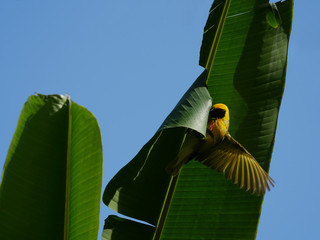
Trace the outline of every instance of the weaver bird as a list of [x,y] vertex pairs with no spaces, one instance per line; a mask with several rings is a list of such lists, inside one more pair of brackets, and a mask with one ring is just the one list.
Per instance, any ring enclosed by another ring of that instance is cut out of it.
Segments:
[[226,178],[231,180],[241,188],[245,187],[246,191],[260,195],[261,193],[265,193],[266,189],[270,190],[270,185],[274,187],[274,181],[264,170],[253,156],[237,141],[232,137],[228,131],[229,127],[229,108],[224,104],[219,103],[214,105],[210,110],[208,119],[206,136],[204,139],[201,134],[189,128],[185,140],[176,158],[167,165],[166,170],[169,174],[174,175],[178,174],[183,164],[187,163],[193,159],[200,162],[209,167],[223,173]]

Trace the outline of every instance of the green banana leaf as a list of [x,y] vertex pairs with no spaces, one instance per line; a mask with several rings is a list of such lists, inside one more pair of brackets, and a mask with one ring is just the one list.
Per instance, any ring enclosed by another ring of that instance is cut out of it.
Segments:
[[[284,88],[285,80],[288,44],[292,22],[293,0],[289,0],[273,4],[263,0],[218,0],[213,3],[205,29],[200,55],[200,65],[204,66],[208,72],[206,81],[213,103],[223,102],[230,108],[230,133],[243,145],[248,149],[266,171],[269,167],[275,136],[278,114]],[[263,196],[258,197],[247,192],[225,179],[223,175],[211,170],[199,163],[192,161],[184,166],[178,178],[167,179],[160,184],[154,186],[147,177],[145,182],[141,182],[142,189],[154,189],[150,192],[140,191],[138,187],[133,195],[128,195],[121,200],[122,188],[121,184],[114,188],[118,190],[116,195],[109,192],[115,186],[115,182],[110,182],[104,193],[104,202],[120,213],[155,225],[154,239],[255,239],[263,200]],[[163,141],[163,145],[157,145],[158,151],[161,155],[156,161],[158,165],[158,171],[162,171],[166,165],[173,157],[164,154],[168,147],[175,144],[176,149],[183,140],[183,131],[179,136],[180,143]],[[136,204],[135,199],[140,202],[140,197],[147,200],[152,200],[152,195],[160,187],[162,192],[161,196],[162,206],[158,203],[154,205],[151,215],[146,218],[141,212],[145,210],[143,205]],[[185,125],[177,125],[175,121],[165,123],[165,127],[177,127],[170,129],[161,129],[155,136],[163,131],[178,131],[179,127],[190,128]],[[121,178],[126,179],[129,171],[125,168],[138,158],[144,162],[140,153],[121,171]],[[105,225],[105,231],[114,231],[121,232],[119,224],[114,228]],[[154,146],[148,142],[141,151],[148,152]],[[121,234],[113,237],[111,233],[107,239],[125,239]],[[122,206],[131,207],[129,216],[120,206],[120,201]],[[132,167],[129,172],[134,175],[139,172],[139,168]],[[142,235],[132,239],[153,239],[147,236]],[[166,189],[166,194],[163,200],[164,189]],[[115,177],[121,179],[119,173]],[[174,111],[180,108],[176,107]]]
[[[153,137],[140,151],[134,159],[118,172],[108,184],[104,192],[103,199],[104,203],[114,210],[120,213],[130,217],[145,221],[156,226],[160,213],[170,180],[170,176],[165,171],[165,167],[171,159],[175,157],[179,151],[180,145],[185,133],[185,127],[196,129],[203,134],[205,134],[206,128],[206,122],[209,110],[212,104],[210,96],[205,85],[205,81],[207,78],[206,70],[189,89]],[[186,111],[193,108],[197,111]],[[197,117],[205,121],[199,122]]]
[[23,107],[13,139],[9,149],[3,172],[0,189],[0,240],[13,239],[97,239],[99,224],[99,214],[102,179],[102,147],[99,127],[95,118],[88,110],[70,100],[69,96],[53,95],[38,95],[30,97]]

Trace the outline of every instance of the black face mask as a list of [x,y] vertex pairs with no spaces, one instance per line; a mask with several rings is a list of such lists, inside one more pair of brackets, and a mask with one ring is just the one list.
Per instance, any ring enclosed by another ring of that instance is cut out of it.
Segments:
[[219,109],[214,108],[211,108],[211,109],[209,113],[209,119],[214,119],[212,120],[223,118],[225,115],[226,111],[223,109],[217,108]]

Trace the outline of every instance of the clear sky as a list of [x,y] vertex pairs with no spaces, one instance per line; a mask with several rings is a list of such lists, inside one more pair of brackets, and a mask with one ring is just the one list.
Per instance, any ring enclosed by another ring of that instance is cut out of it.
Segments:
[[[23,105],[29,96],[35,92],[46,94],[69,94],[74,101],[90,110],[98,119],[102,132],[104,156],[103,184],[102,191],[117,171],[129,161],[152,136],[183,94],[202,71],[198,63],[198,59],[204,25],[213,0],[154,1],[146,0],[100,1],[68,0],[70,1],[11,0],[0,2],[0,106],[2,111],[0,123],[0,166],[3,166],[10,143]],[[280,112],[275,145],[269,174],[276,180],[276,187],[266,194],[262,210],[257,240],[292,239],[290,240],[315,239],[319,238],[320,192],[319,173],[320,163],[318,138],[320,134],[319,82],[320,70],[319,64],[320,20],[320,2],[316,0],[295,2],[293,26],[289,49],[286,86]],[[115,213],[101,203],[101,230],[105,217]]]

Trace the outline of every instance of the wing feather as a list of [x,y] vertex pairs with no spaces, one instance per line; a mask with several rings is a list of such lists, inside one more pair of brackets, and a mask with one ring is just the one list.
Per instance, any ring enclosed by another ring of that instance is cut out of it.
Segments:
[[[270,185],[274,187],[274,182],[272,178],[268,176],[268,175],[253,156],[238,142],[228,133],[223,140],[218,143],[209,143],[200,150],[196,160],[211,168],[223,173],[227,179],[231,179],[234,183],[239,185],[241,189],[244,187],[246,191],[259,195],[262,193],[265,193],[266,189],[270,190]],[[209,147],[208,144],[212,144]]]
[[238,184],[239,182],[239,176],[240,168],[239,170],[241,163],[241,156],[240,156],[237,162],[234,176],[233,180],[235,184]]
[[259,196],[261,194],[263,187],[262,188],[263,183],[263,179],[262,179],[260,174],[261,174],[259,170],[260,170],[259,167],[260,166],[256,166],[258,165],[254,163],[253,165],[255,174],[256,183],[255,194],[256,192]]
[[250,174],[249,163],[248,159],[245,158],[245,162],[244,160],[246,166],[245,171],[247,179],[247,184],[246,184],[247,186],[246,191],[249,191],[251,188],[251,183]]
[[245,185],[245,177],[244,177],[245,175],[244,170],[245,170],[244,168],[245,160],[243,156],[241,156],[242,161],[241,162],[241,167],[242,165],[241,171],[242,169],[240,179],[241,179],[241,183],[240,188],[243,188]]
[[250,171],[252,182],[252,191],[253,193],[257,193],[257,185],[261,184],[257,181],[256,174],[257,176],[257,170],[254,168],[256,167],[254,163],[252,161],[248,160],[249,165],[250,167]]
[[239,157],[235,156],[230,166],[227,170],[228,170],[226,173],[227,178],[229,179],[233,179],[233,175],[235,167],[235,166],[238,162],[238,158]]

